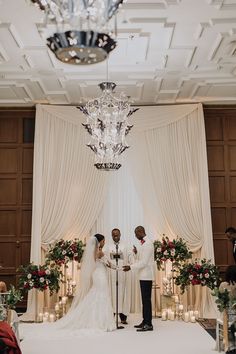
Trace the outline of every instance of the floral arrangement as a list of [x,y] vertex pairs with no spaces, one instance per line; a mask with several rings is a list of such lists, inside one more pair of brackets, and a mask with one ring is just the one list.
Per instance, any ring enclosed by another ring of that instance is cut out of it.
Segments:
[[216,297],[215,303],[217,304],[217,307],[220,312],[223,312],[224,310],[229,308],[232,300],[230,300],[229,291],[226,289],[221,290],[218,288],[214,288],[212,295]]
[[7,293],[5,300],[6,307],[9,309],[13,309],[17,306],[15,305],[22,300],[23,300],[23,298],[22,293],[20,289],[16,289],[13,285],[10,285],[10,288],[8,292]]
[[43,265],[36,265],[31,263],[26,266],[21,266],[18,270],[22,273],[19,279],[19,283],[20,287],[23,291],[28,291],[35,288],[41,291],[48,289],[50,290],[50,295],[59,290],[60,286],[60,281],[61,273],[57,266],[53,266],[49,267],[47,264]]
[[189,285],[197,285],[206,286],[213,290],[214,288],[218,286],[219,282],[219,273],[218,269],[215,265],[210,262],[210,260],[202,259],[201,261],[197,260],[193,263],[188,263],[181,266],[179,270],[179,275],[175,279],[175,284],[179,286],[183,294],[185,290]]
[[62,239],[51,245],[50,246],[48,252],[46,256],[46,260],[48,263],[52,261],[53,262],[57,265],[61,266],[63,264],[67,265],[66,264],[70,261],[75,260],[79,262],[81,261],[81,260],[85,245],[84,246],[83,242],[77,239],[71,241],[69,240],[62,240]]
[[170,259],[171,263],[172,261],[173,267],[178,267],[180,266],[182,262],[184,262],[192,256],[192,253],[188,248],[185,241],[181,238],[177,237],[177,238],[170,241],[168,237],[164,235],[163,236],[161,241],[158,240],[154,241],[154,254],[155,260],[157,264],[158,269],[162,268],[163,263]]

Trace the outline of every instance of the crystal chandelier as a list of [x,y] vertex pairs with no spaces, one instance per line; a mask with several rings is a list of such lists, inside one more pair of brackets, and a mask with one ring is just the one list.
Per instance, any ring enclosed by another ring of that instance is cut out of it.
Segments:
[[102,91],[102,95],[98,98],[88,101],[86,105],[77,107],[86,115],[87,119],[86,124],[83,125],[91,136],[91,141],[86,145],[96,154],[95,163],[95,167],[100,170],[110,171],[119,169],[121,165],[118,161],[118,157],[129,147],[126,142],[126,137],[134,125],[129,125],[128,119],[131,115],[139,109],[137,108],[131,109],[128,101],[128,97],[124,94],[121,94],[117,99],[113,94],[116,84],[112,82],[103,82],[98,85]]
[[53,35],[47,38],[47,45],[59,60],[65,63],[81,65],[97,63],[105,60],[107,56],[116,46],[115,36],[116,30],[116,21],[114,17],[124,0],[30,0],[34,3],[45,13],[45,25],[53,25],[57,27]]

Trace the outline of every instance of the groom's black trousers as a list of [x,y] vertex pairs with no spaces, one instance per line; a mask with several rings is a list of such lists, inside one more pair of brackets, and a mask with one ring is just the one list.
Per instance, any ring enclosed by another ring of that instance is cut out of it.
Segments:
[[142,305],[143,321],[143,325],[145,324],[151,326],[152,324],[152,306],[151,302],[152,284],[152,280],[140,280],[140,284],[142,301]]

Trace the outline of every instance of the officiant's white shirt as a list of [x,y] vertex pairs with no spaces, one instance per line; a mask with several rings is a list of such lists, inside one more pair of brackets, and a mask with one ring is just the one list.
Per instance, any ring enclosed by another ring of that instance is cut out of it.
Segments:
[[145,242],[137,247],[137,254],[135,258],[136,259],[135,263],[131,265],[131,270],[137,270],[138,272],[138,279],[141,280],[153,280],[155,279],[154,270],[154,249],[153,242],[145,236],[143,239]]

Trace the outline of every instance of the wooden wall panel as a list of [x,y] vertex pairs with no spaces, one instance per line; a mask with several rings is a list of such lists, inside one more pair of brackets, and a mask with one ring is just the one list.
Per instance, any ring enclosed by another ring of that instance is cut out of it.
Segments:
[[230,171],[235,171],[236,173],[236,145],[231,145],[228,147],[229,155],[229,167]]
[[[221,112],[220,113],[216,111],[211,112],[210,110],[211,109],[207,110],[207,119],[205,119],[206,133],[206,138],[208,142],[213,141],[219,141],[223,140],[223,118]],[[206,115],[206,111],[205,109],[205,113]]]
[[[221,265],[227,265],[230,254],[229,250],[228,249],[228,243],[226,239],[216,239],[214,240],[214,244],[215,260],[216,264]],[[221,251],[224,250],[224,252]]]
[[33,170],[33,148],[24,148],[23,151],[23,157],[22,164],[23,162],[22,168],[22,172],[25,174],[29,173],[31,174]]
[[10,178],[0,178],[0,205],[16,205],[17,201],[17,182],[16,178],[8,177]]
[[210,176],[209,178],[209,182],[211,201],[214,202],[224,202],[225,200],[225,177],[223,176]]
[[225,235],[225,229],[230,226],[236,227],[236,107],[226,106],[210,106],[204,108],[205,123],[207,144],[208,165],[212,220],[214,247],[216,264],[220,266],[221,273],[224,273],[229,264],[234,264],[234,260],[232,254],[232,245]]
[[207,150],[208,160],[208,170],[211,171],[224,171],[225,167],[224,162],[224,146],[214,146],[216,145],[211,146],[209,145]]
[[9,237],[9,236],[14,237],[16,237],[17,233],[17,217],[16,210],[0,210],[0,238],[4,236]]
[[0,150],[0,162],[1,160],[0,167],[0,173],[4,174],[15,173],[17,172],[17,149],[15,148],[11,148],[1,147]]
[[17,143],[18,139],[18,121],[17,117],[14,117],[14,113],[12,113],[12,116],[8,116],[6,117],[7,114],[1,115],[0,132],[0,142],[3,143]]
[[32,204],[32,178],[23,178],[22,181],[22,204]]
[[22,212],[21,217],[22,215],[21,224],[21,236],[30,236],[31,234],[31,226],[32,214],[32,210],[22,210]]
[[[29,263],[30,259],[31,224],[32,212],[32,187],[33,165],[33,148],[35,115],[35,109],[11,108],[8,109],[0,108],[0,205],[0,280],[6,281],[8,286],[11,284],[16,285],[18,277],[17,270],[20,265]],[[26,301],[24,301],[22,306],[26,306]]]
[[224,234],[227,224],[226,209],[227,208],[219,207],[215,207],[211,209],[212,221],[212,226],[215,234]]
[[8,270],[12,269],[15,270],[16,264],[16,250],[15,243],[13,242],[9,242],[5,241],[7,242],[1,242],[1,256],[0,254],[1,265]]

